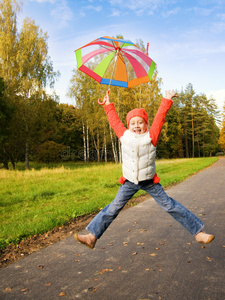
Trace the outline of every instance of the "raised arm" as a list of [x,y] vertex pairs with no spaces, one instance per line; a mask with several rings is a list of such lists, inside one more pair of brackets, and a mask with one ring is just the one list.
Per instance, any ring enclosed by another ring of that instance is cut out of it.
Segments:
[[166,98],[162,98],[162,101],[160,106],[155,116],[152,124],[150,130],[150,136],[152,140],[152,144],[156,147],[159,139],[162,128],[165,122],[165,118],[167,114],[167,113],[171,107],[173,102],[172,99],[173,97],[177,97],[176,92],[172,91],[166,91],[165,94],[166,94]]
[[124,133],[127,129],[124,125],[120,120],[118,115],[116,112],[115,107],[113,103],[110,103],[108,92],[107,93],[104,99],[105,103],[105,104],[104,108],[108,118],[110,125],[115,132],[119,139],[123,136]]

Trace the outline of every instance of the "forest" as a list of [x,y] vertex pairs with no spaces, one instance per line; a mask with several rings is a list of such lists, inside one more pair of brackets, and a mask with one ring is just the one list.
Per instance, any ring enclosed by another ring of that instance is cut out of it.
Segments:
[[[17,27],[17,15],[21,9],[17,1],[3,0],[0,4],[0,163],[0,167],[9,168],[9,163],[14,169],[17,162],[24,162],[24,168],[29,170],[29,161],[35,161],[48,163],[53,162],[77,161],[92,162],[90,161],[105,162],[112,161],[116,163],[121,162],[121,150],[119,141],[109,126],[103,107],[99,106],[97,100],[105,95],[108,86],[100,85],[91,78],[74,68],[68,91],[68,93],[74,104],[70,105],[64,103],[55,95],[49,95],[46,91],[47,86],[53,87],[56,79],[61,75],[54,70],[52,61],[48,54],[48,35],[32,20],[28,18],[24,20],[20,32]],[[214,156],[225,148],[224,135],[224,121],[221,130],[218,126],[219,114],[214,98],[208,99],[204,93],[196,94],[193,86],[190,82],[183,90],[177,90],[179,97],[175,99],[166,119],[157,148],[157,158],[184,158]],[[130,109],[143,107],[149,115],[149,124],[151,124],[163,97],[161,89],[163,82],[156,69],[151,83],[147,83],[127,89],[119,87],[110,87],[110,100],[114,103],[121,121],[126,125],[126,115]],[[136,44],[145,51],[143,41],[138,40]]]

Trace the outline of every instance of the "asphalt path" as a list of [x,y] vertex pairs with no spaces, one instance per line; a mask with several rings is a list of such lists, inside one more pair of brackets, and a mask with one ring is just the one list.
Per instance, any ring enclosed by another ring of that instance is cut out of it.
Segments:
[[96,248],[92,250],[74,240],[73,235],[67,238],[18,261],[0,270],[0,299],[48,299],[65,299],[118,300],[217,300],[225,299],[225,214],[225,159],[223,158],[216,163],[181,183],[167,190],[168,195],[176,199],[202,219],[205,224],[205,231],[214,234],[216,238],[211,244],[202,246],[195,241],[194,237],[188,233],[185,229],[158,206],[152,198],[138,205],[121,212],[117,219],[115,220],[97,243]]

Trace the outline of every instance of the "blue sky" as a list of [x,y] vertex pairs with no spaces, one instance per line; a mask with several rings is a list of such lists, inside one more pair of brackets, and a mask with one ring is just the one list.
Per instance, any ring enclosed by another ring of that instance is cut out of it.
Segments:
[[81,46],[101,36],[110,36],[123,35],[124,39],[128,39],[134,42],[141,38],[146,46],[149,41],[149,56],[156,62],[159,74],[163,81],[162,89],[163,95],[167,89],[175,89],[179,91],[186,87],[188,83],[192,83],[196,93],[205,93],[208,97],[213,96],[221,110],[225,100],[225,0],[219,0],[89,0],[23,0],[23,7],[18,19],[19,27],[23,18],[28,17],[35,20],[35,22],[43,31],[48,33],[49,54],[53,63],[54,69],[60,71],[61,75],[55,85],[56,92],[60,97],[60,101],[74,104],[72,100],[66,97],[73,69],[77,67],[74,51]]

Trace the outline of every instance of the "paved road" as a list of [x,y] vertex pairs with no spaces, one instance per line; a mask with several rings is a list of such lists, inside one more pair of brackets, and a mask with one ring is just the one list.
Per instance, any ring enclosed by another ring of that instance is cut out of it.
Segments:
[[72,236],[27,257],[0,270],[0,299],[48,299],[65,299],[118,300],[140,300],[144,299],[179,300],[220,300],[225,299],[225,215],[225,159],[220,159],[218,162],[182,183],[168,190],[168,194],[183,204],[201,218],[205,223],[205,230],[216,235],[216,239],[212,243],[203,247],[195,241],[193,237],[157,205],[152,198],[136,206],[122,212],[98,242],[94,251],[76,242]]

